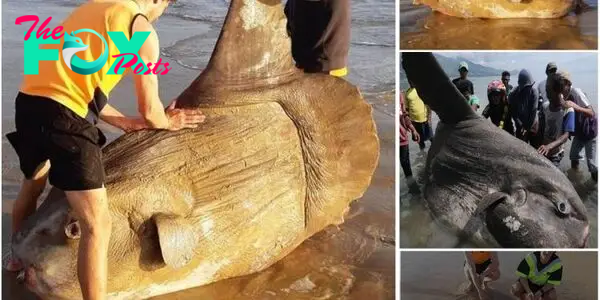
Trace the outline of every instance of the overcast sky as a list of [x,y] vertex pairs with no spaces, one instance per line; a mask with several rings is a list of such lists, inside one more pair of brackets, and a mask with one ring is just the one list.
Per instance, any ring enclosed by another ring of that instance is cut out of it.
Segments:
[[510,71],[523,69],[524,68],[529,70],[535,78],[540,78],[545,77],[544,71],[547,63],[551,61],[556,63],[559,69],[567,70],[569,73],[582,72],[588,73],[592,72],[597,74],[597,54],[586,52],[437,52],[437,54],[443,55],[449,57],[455,57],[459,56],[464,57],[476,63],[496,68]]

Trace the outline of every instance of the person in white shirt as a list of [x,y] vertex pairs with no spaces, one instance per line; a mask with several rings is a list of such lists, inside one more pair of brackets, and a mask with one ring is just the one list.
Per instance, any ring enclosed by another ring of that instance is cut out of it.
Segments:
[[[571,79],[567,77],[565,90],[568,92],[566,99],[566,105],[573,108],[575,111],[575,115],[576,125],[570,152],[571,168],[578,170],[579,166],[579,161],[584,158],[581,154],[582,150],[585,149],[585,157],[587,162],[588,170],[590,171],[592,179],[597,182],[596,140],[596,135],[590,136],[590,132],[586,133],[582,125],[584,120],[587,118],[595,118],[595,113],[586,94],[580,89],[572,86]],[[590,123],[594,126],[595,126],[595,123]]]
[[[546,84],[547,84],[547,79],[548,78],[557,72],[557,65],[553,62],[549,62],[546,67],[545,73],[547,76],[547,78],[543,80],[539,83],[538,88],[539,99],[538,101],[539,129],[540,131],[538,137],[541,139],[543,139],[544,132],[543,131],[545,127],[545,118],[544,114],[543,105],[549,101]],[[543,141],[539,141],[540,143]]]
[[[545,102],[549,101],[546,89],[546,85],[547,79],[544,79],[539,83],[538,88],[538,92],[540,99],[540,107]],[[549,62],[546,67],[546,71],[545,72],[547,76],[551,76],[553,74],[557,72],[557,65],[553,62]]]

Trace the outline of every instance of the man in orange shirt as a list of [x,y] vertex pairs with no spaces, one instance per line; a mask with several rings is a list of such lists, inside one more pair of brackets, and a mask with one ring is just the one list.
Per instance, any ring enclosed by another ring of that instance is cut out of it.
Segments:
[[496,252],[475,251],[465,252],[465,267],[464,269],[466,277],[469,282],[469,291],[475,289],[478,293],[480,300],[488,299],[487,290],[487,285],[489,282],[498,280],[500,276],[498,256]]
[[[25,177],[13,209],[13,234],[19,231],[25,219],[36,210],[36,202],[47,183],[63,191],[81,226],[77,269],[83,300],[107,299],[107,257],[112,225],[105,184],[105,178],[101,147],[106,141],[101,131],[95,126],[98,118],[126,132],[142,129],[178,130],[197,127],[205,118],[199,110],[175,108],[175,101],[165,109],[159,96],[158,78],[156,74],[133,74],[140,117],[126,117],[107,102],[110,91],[118,84],[124,75],[106,75],[111,65],[112,55],[120,53],[113,42],[108,46],[109,60],[100,71],[92,75],[83,75],[72,71],[61,61],[39,61],[39,75],[25,75],[15,102],[15,115],[16,131],[6,135],[18,155],[21,169]],[[67,32],[84,28],[91,29],[104,36],[110,31],[121,31],[130,36],[139,31],[151,33],[138,52],[143,62],[156,62],[160,53],[158,36],[151,23],[161,16],[169,4],[176,0],[122,0],[118,1],[89,1],[76,8],[61,24]],[[84,54],[89,56],[103,51],[104,44],[98,39],[90,39]],[[25,267],[18,259],[10,257],[5,268],[10,271],[17,271]]]

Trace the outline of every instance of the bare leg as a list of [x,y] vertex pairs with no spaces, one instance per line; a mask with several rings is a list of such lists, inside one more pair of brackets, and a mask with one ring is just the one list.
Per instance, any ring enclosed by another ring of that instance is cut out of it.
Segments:
[[557,298],[556,290],[554,288],[547,293],[544,294],[543,299],[544,300],[556,300]]
[[[50,162],[47,161],[39,165],[31,179],[24,179],[21,186],[19,193],[13,207],[12,214],[12,233],[13,235],[20,230],[22,222],[29,216],[35,213],[37,201],[39,197],[45,188],[48,176],[48,172],[50,167]],[[23,267],[19,261],[11,258],[8,261],[6,268],[9,271],[18,271]]]
[[83,191],[66,191],[67,198],[70,204],[77,216],[82,230],[78,256],[78,276],[84,300],[102,300],[106,299],[107,287],[107,258],[108,246],[112,227],[108,208],[107,197],[105,188]]
[[24,219],[26,218],[34,212],[36,208],[36,204],[39,197],[45,188],[48,176],[48,172],[50,167],[50,162],[48,161],[40,165],[34,174],[31,179],[24,179],[21,186],[18,196],[13,206],[12,219],[12,232],[14,233],[19,230]]
[[521,300],[526,299],[525,295],[525,291],[522,286],[519,282],[517,282],[513,284],[511,288],[511,294]]
[[465,278],[467,279],[468,283],[469,283],[467,287],[466,292],[470,292],[474,290],[475,288],[474,282],[473,281],[470,275],[469,270],[467,265],[465,265],[463,269],[464,271]]
[[488,273],[487,275],[483,280],[483,284],[485,289],[489,288],[488,287],[489,282],[495,281],[499,279],[500,275],[500,273],[499,269],[495,269]]

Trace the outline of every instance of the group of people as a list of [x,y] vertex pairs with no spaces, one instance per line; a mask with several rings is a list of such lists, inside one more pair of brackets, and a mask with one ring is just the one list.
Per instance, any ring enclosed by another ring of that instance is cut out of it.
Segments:
[[[96,74],[82,75],[69,70],[62,60],[39,61],[39,75],[25,75],[15,102],[15,114],[16,131],[6,135],[19,157],[20,168],[25,177],[13,208],[12,221],[12,235],[21,230],[25,219],[35,212],[37,200],[48,183],[64,191],[82,229],[79,247],[77,273],[84,299],[107,299],[107,256],[112,223],[109,210],[101,148],[107,139],[96,126],[98,118],[126,132],[143,129],[179,130],[198,127],[206,118],[198,109],[178,109],[174,101],[165,108],[159,96],[158,77],[154,74],[132,74],[141,117],[127,117],[108,103],[108,96],[125,75],[106,76],[109,63]],[[286,2],[287,31],[291,41],[291,52],[297,67],[308,73],[320,73],[338,77],[346,77],[350,41],[351,21],[350,0],[330,1],[291,0]],[[158,35],[153,24],[175,0],[113,0],[111,1],[88,1],[71,13],[61,25],[67,32],[89,27],[105,37],[108,31],[122,31],[130,37],[139,31],[151,33],[138,52],[144,62],[156,62],[160,53]],[[25,267],[19,259],[11,255],[4,266],[9,271],[19,271]],[[102,52],[103,44],[92,39],[85,53],[86,57]],[[110,60],[119,50],[111,46],[108,50]]]
[[[564,144],[572,138],[570,153],[571,168],[578,170],[583,151],[591,177],[597,183],[596,141],[597,131],[597,117],[586,94],[579,88],[574,87],[569,73],[558,69],[556,63],[551,62],[546,65],[546,78],[536,86],[530,72],[525,69],[521,70],[518,77],[518,84],[515,88],[510,83],[510,73],[506,71],[502,72],[500,80],[492,80],[487,87],[487,95],[489,103],[482,111],[482,117],[490,119],[493,124],[519,139],[529,144],[558,167],[564,156]],[[418,142],[421,150],[425,149],[425,141],[433,139],[430,110],[419,97],[417,92],[409,81],[410,87],[400,98],[400,162],[410,187],[414,183],[410,163],[408,145],[408,133],[411,133],[413,140]],[[475,112],[480,108],[479,99],[475,95],[473,84],[468,78],[468,64],[462,61],[459,65],[460,76],[452,81]]]
[[[557,299],[556,286],[560,285],[562,279],[563,267],[560,259],[555,251],[537,251],[528,254],[520,263],[515,271],[518,278],[511,288],[511,294],[521,300],[548,300]],[[468,292],[476,291],[480,300],[488,299],[488,283],[500,279],[500,263],[496,252],[477,251],[465,252],[464,272],[469,284],[467,290]]]

